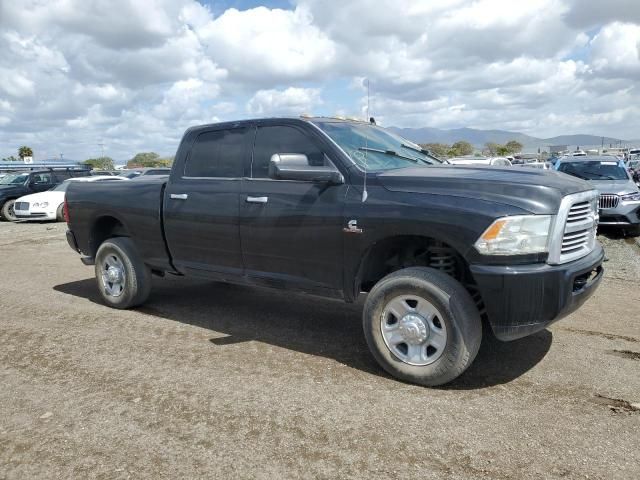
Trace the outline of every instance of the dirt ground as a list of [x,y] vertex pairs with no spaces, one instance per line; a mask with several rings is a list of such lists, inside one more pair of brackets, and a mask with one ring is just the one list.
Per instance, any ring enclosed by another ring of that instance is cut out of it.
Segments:
[[579,312],[532,337],[507,344],[488,339],[471,369],[453,384],[438,390],[403,384],[384,374],[367,351],[360,325],[361,305],[349,305],[302,295],[179,279],[156,279],[148,305],[134,311],[115,311],[99,304],[91,267],[84,267],[64,239],[65,224],[0,224],[0,479],[49,478],[445,478],[567,478],[640,479],[640,247],[632,240],[601,237],[609,258],[605,280],[593,298]]

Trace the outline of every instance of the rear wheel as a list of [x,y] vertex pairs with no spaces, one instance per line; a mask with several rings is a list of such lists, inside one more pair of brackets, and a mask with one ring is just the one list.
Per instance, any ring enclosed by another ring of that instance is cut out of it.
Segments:
[[64,204],[60,204],[57,209],[56,212],[56,221],[61,222],[65,221],[63,209],[64,209]]
[[415,267],[397,271],[380,280],[370,292],[365,304],[363,315],[364,333],[371,352],[382,367],[393,376],[406,381],[428,386],[442,385],[456,378],[470,366],[478,352],[482,336],[482,326],[479,312],[470,295],[461,284],[447,274],[431,268]]
[[145,302],[149,295],[151,287],[151,271],[142,261],[131,240],[126,237],[115,237],[107,240],[100,246],[96,255],[95,266],[95,273],[99,291],[104,302],[112,308],[125,309],[140,305]]
[[15,200],[11,199],[13,200],[7,200],[2,207],[1,211],[3,219],[9,221],[17,221],[17,218],[15,214],[14,209]]

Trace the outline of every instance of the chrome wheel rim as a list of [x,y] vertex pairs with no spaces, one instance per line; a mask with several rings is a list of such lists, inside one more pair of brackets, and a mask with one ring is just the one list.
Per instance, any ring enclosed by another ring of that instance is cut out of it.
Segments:
[[422,366],[431,364],[440,358],[445,349],[447,341],[447,329],[441,313],[432,303],[417,295],[401,295],[390,300],[385,307],[380,318],[380,326],[383,339],[387,347],[393,355],[403,362],[412,365]]
[[124,291],[126,280],[125,269],[122,261],[116,254],[108,254],[103,260],[100,267],[101,269],[101,281],[106,295],[113,297],[118,297],[122,295]]

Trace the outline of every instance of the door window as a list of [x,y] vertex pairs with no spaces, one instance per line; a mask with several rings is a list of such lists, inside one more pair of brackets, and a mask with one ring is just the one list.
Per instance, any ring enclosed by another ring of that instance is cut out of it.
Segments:
[[272,155],[278,153],[287,153],[306,154],[310,166],[327,166],[331,165],[330,161],[326,158],[322,150],[316,146],[308,136],[303,132],[296,128],[288,126],[267,126],[258,128],[256,136],[251,167],[251,178],[268,178],[269,164]]
[[249,130],[245,128],[237,128],[239,129],[219,130],[201,133],[195,140],[189,156],[186,161],[184,172],[184,177],[238,178],[242,175],[243,163]]
[[32,177],[32,183],[38,185],[46,184],[50,184],[53,183],[51,174],[47,173],[42,173],[38,174],[34,174]]

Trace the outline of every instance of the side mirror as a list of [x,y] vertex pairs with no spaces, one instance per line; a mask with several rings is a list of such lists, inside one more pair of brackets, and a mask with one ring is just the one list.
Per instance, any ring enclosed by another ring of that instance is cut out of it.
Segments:
[[309,165],[309,161],[307,156],[303,154],[280,153],[272,155],[269,166],[269,177],[273,179],[321,182],[333,184],[340,184],[344,183],[344,179],[341,173],[332,166],[317,166]]

